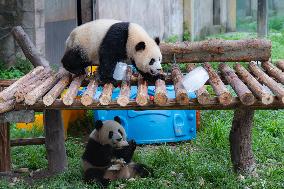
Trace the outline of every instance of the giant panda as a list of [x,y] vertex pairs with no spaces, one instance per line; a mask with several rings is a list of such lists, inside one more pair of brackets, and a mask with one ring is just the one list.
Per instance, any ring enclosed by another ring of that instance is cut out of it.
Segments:
[[90,135],[89,139],[82,157],[82,161],[84,174],[84,178],[85,182],[90,183],[95,182],[104,187],[108,185],[110,181],[120,179],[127,179],[139,176],[144,177],[151,175],[151,170],[146,166],[142,164],[135,163],[131,161],[134,152],[136,148],[136,143],[133,141],[127,142],[126,138],[126,134],[124,129],[121,125],[121,119],[117,116],[112,120],[107,120],[103,122],[100,120],[96,121],[95,128]]
[[159,46],[160,41],[158,37],[152,39],[142,27],[137,24],[128,22],[124,22],[116,20],[106,19],[99,19],[84,24],[74,29],[66,40],[66,46],[64,55],[61,61],[63,63],[63,67],[70,72],[78,75],[85,73],[85,68],[91,65],[99,64],[99,70],[100,80],[105,83],[116,82],[113,78],[113,74],[116,64],[121,61],[130,60],[143,77],[147,80],[155,80],[159,78],[163,79],[164,76],[161,74],[162,66],[161,67],[162,55]]

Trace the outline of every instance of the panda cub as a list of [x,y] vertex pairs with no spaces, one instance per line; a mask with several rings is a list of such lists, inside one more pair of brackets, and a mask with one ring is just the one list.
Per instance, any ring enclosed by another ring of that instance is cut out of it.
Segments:
[[74,29],[66,40],[66,47],[64,55],[61,61],[65,69],[74,74],[85,74],[85,68],[91,65],[99,64],[99,72],[100,80],[106,83],[115,82],[113,75],[115,67],[118,62],[122,62],[129,59],[144,78],[144,79],[153,81],[159,78],[164,80],[164,76],[161,74],[162,66],[161,67],[162,55],[159,46],[160,41],[159,38],[152,39],[142,27],[137,24],[108,19],[100,19],[83,24]]
[[141,177],[145,177],[150,175],[150,171],[146,166],[142,164],[138,164],[131,161],[133,155],[136,148],[136,144],[134,141],[126,142],[126,134],[124,129],[121,125],[121,119],[117,116],[112,120],[107,120],[103,122],[100,120],[96,121],[95,126],[95,130],[90,134],[88,142],[86,146],[85,151],[82,157],[83,168],[84,174],[84,180],[89,183],[92,182],[96,182],[102,186],[106,186],[110,181],[118,179],[127,179],[139,176]]

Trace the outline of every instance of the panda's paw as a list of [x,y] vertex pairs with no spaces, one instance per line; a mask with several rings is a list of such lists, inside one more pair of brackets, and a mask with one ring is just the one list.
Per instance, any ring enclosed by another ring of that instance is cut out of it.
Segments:
[[165,81],[166,77],[166,75],[164,74],[159,74],[157,78],[158,79],[160,79]]
[[137,142],[136,144],[135,140],[131,140],[127,143],[129,143],[129,146],[130,148],[135,150],[137,146]]

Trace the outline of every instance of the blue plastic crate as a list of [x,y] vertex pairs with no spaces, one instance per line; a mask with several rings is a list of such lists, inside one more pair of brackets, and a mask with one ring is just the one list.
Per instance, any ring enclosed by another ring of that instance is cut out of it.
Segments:
[[[126,131],[129,140],[133,139],[139,144],[161,143],[168,142],[174,142],[194,139],[196,136],[196,110],[146,110],[142,111],[128,110],[94,110],[94,116],[95,120],[105,120],[112,119],[116,116],[120,117],[122,121],[122,124]],[[173,86],[167,86],[167,94],[169,98],[175,98],[175,92]],[[137,87],[131,87],[131,93],[130,98],[135,100],[137,91]],[[114,89],[112,98],[114,99],[118,98],[120,90],[119,88]],[[148,89],[148,95],[154,95],[155,91],[154,92],[155,87],[151,86]],[[99,88],[94,97],[97,101],[103,89]],[[195,94],[193,93],[188,94],[191,98],[195,98]]]

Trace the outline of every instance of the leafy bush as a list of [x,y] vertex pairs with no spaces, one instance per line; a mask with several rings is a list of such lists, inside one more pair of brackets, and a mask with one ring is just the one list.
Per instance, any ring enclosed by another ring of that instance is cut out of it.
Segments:
[[33,67],[31,63],[27,60],[18,58],[16,60],[16,64],[13,66],[9,68],[6,68],[4,62],[0,60],[0,79],[10,79],[19,78],[24,75],[28,73]]

